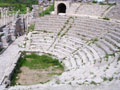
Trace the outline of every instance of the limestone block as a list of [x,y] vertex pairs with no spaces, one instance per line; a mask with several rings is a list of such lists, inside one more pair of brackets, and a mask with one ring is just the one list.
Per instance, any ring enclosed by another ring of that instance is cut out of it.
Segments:
[[7,28],[3,28],[3,31],[6,37],[9,33],[9,28],[5,27]]
[[2,36],[1,39],[2,43],[4,48],[8,47],[9,44],[7,42],[7,37],[6,36]]

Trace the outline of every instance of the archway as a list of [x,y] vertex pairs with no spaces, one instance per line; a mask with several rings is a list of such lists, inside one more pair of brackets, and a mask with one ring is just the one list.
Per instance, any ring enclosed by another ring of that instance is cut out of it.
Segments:
[[66,5],[62,3],[58,5],[57,10],[57,14],[62,13],[66,13]]

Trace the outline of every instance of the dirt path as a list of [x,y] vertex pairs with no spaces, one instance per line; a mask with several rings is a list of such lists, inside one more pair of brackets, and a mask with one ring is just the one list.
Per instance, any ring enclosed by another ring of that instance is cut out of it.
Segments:
[[55,75],[58,75],[62,73],[63,71],[58,69],[54,69],[54,67],[51,67],[47,69],[43,69],[39,70],[30,69],[27,67],[22,67],[21,69],[21,73],[18,74],[18,78],[20,78],[15,82],[18,83],[21,85],[30,85],[44,83],[49,81],[53,79]]

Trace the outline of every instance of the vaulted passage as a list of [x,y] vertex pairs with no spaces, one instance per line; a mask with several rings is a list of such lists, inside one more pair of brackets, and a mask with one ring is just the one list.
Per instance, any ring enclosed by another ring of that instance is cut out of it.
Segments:
[[66,5],[62,3],[60,4],[59,4],[57,8],[58,10],[57,9],[58,13],[57,11],[58,15],[60,13],[66,13]]

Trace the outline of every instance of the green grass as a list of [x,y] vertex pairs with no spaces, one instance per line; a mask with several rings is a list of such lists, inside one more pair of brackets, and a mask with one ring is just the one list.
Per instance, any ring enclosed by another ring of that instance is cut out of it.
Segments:
[[105,20],[111,20],[107,17],[102,18]]
[[[44,69],[52,66],[56,66],[56,68],[64,69],[62,65],[61,65],[57,59],[53,59],[53,58],[47,55],[43,55],[41,56],[34,54],[30,54],[32,55],[25,55],[24,58],[21,58],[25,60],[23,61],[25,61],[23,65],[30,68],[31,69]],[[26,60],[29,59],[31,60]]]
[[105,81],[109,80],[107,81],[112,81],[114,78],[113,77],[109,78],[104,77],[103,80]]
[[102,79],[105,81],[109,80],[105,77]]
[[113,77],[109,78],[109,81],[112,81],[113,79]]
[[115,56],[114,52],[113,54],[107,54],[106,53],[105,58],[109,58],[109,56],[111,56],[115,57]]
[[[16,11],[21,10],[17,13],[21,14],[25,14],[26,13],[26,9],[27,5],[25,4],[13,3],[0,3],[0,7],[8,7],[12,8],[12,11],[10,12],[8,12],[8,14],[12,14],[18,12]],[[28,7],[31,8],[31,6]]]
[[107,3],[101,2],[98,3],[101,5],[107,5]]
[[100,5],[107,5],[112,6],[117,4],[115,3],[109,3],[99,2]]
[[92,39],[88,41],[88,45],[92,44],[98,41],[98,40],[99,39],[96,38]]
[[97,1],[92,1],[92,3],[97,3]]
[[9,10],[8,15],[15,14],[18,12],[16,11],[10,11]]
[[93,81],[91,81],[90,84],[92,84],[96,85],[97,83]]
[[46,9],[46,10],[39,14],[40,17],[47,15],[49,15],[53,10],[54,12],[54,4],[50,6],[48,6],[50,7]]
[[28,32],[26,33],[31,32],[34,30],[35,25],[33,24],[31,24],[28,28]]

